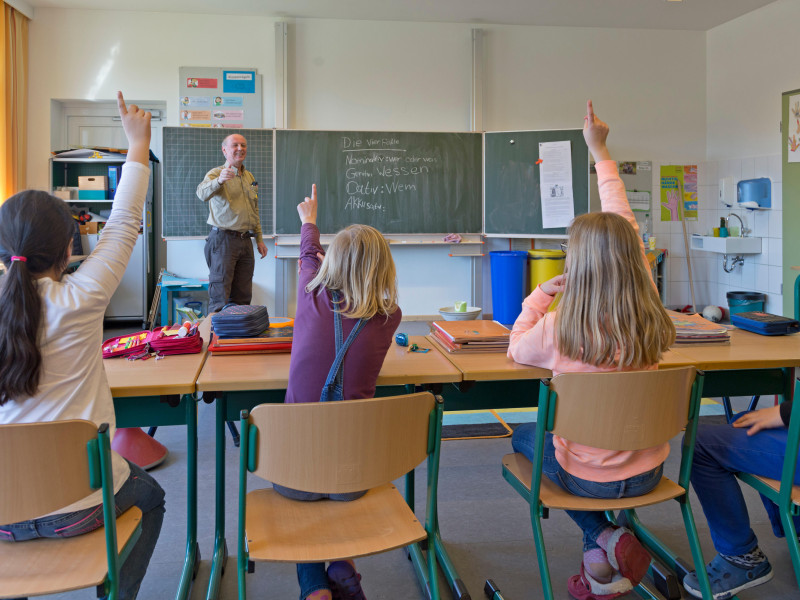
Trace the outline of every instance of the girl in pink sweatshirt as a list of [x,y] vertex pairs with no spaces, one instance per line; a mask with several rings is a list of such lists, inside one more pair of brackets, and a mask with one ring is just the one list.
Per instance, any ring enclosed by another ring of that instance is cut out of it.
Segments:
[[[524,301],[522,311],[512,329],[508,356],[518,362],[550,369],[554,375],[564,372],[593,372],[656,369],[663,351],[674,341],[675,331],[653,284],[636,221],[629,206],[622,181],[606,146],[608,126],[593,114],[592,101],[588,102],[583,135],[595,160],[603,212],[586,214],[575,218],[570,227],[565,273],[539,285]],[[543,473],[556,484],[578,496],[608,498],[643,495],[653,489],[661,478],[663,463],[669,452],[668,444],[631,452],[611,451],[588,447],[548,434],[544,444]],[[566,511],[583,531],[584,557],[580,573],[569,579],[568,588],[573,597],[610,599],[623,595],[642,579],[651,557],[629,531],[614,527],[602,512]],[[519,426],[512,437],[512,448],[533,460],[536,423]],[[547,312],[557,293],[563,294],[557,309]]]

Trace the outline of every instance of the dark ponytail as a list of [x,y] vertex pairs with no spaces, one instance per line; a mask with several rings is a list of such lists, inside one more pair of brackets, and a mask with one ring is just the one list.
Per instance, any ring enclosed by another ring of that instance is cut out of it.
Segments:
[[74,229],[71,213],[64,202],[43,191],[27,190],[14,195],[0,206],[0,257],[6,268],[6,273],[0,277],[0,406],[10,400],[27,398],[36,394],[39,385],[42,361],[39,343],[43,314],[43,306],[35,276],[55,267],[60,274],[67,265],[69,247]]

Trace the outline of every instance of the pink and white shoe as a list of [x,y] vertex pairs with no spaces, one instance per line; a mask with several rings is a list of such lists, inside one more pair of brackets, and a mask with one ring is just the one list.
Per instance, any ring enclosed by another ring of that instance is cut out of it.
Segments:
[[634,588],[630,580],[618,573],[615,573],[611,581],[607,583],[601,583],[595,580],[586,570],[583,564],[581,564],[580,573],[570,577],[567,583],[568,593],[577,600],[612,600],[627,594]]

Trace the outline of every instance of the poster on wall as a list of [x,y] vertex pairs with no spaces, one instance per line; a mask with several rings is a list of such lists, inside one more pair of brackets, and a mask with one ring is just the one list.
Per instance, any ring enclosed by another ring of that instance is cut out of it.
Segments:
[[697,165],[661,165],[660,182],[661,221],[698,220],[697,174]]
[[789,110],[790,112],[789,125],[786,129],[787,133],[787,140],[788,146],[787,161],[790,163],[796,163],[800,162],[800,95],[789,96]]
[[244,128],[263,128],[261,91],[262,77],[253,69],[235,69],[211,67],[179,67],[179,77],[178,122],[181,127],[208,127],[237,129]]

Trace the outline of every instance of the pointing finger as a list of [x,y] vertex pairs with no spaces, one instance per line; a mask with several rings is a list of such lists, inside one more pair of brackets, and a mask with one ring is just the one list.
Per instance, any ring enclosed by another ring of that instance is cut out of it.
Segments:
[[317,201],[317,195],[316,184],[312,184],[312,187],[311,200],[315,202]]
[[118,109],[121,115],[127,114],[127,108],[121,91],[118,91],[117,94]]
[[593,105],[591,100],[587,100],[587,118],[590,125],[594,123],[595,115],[593,109]]

